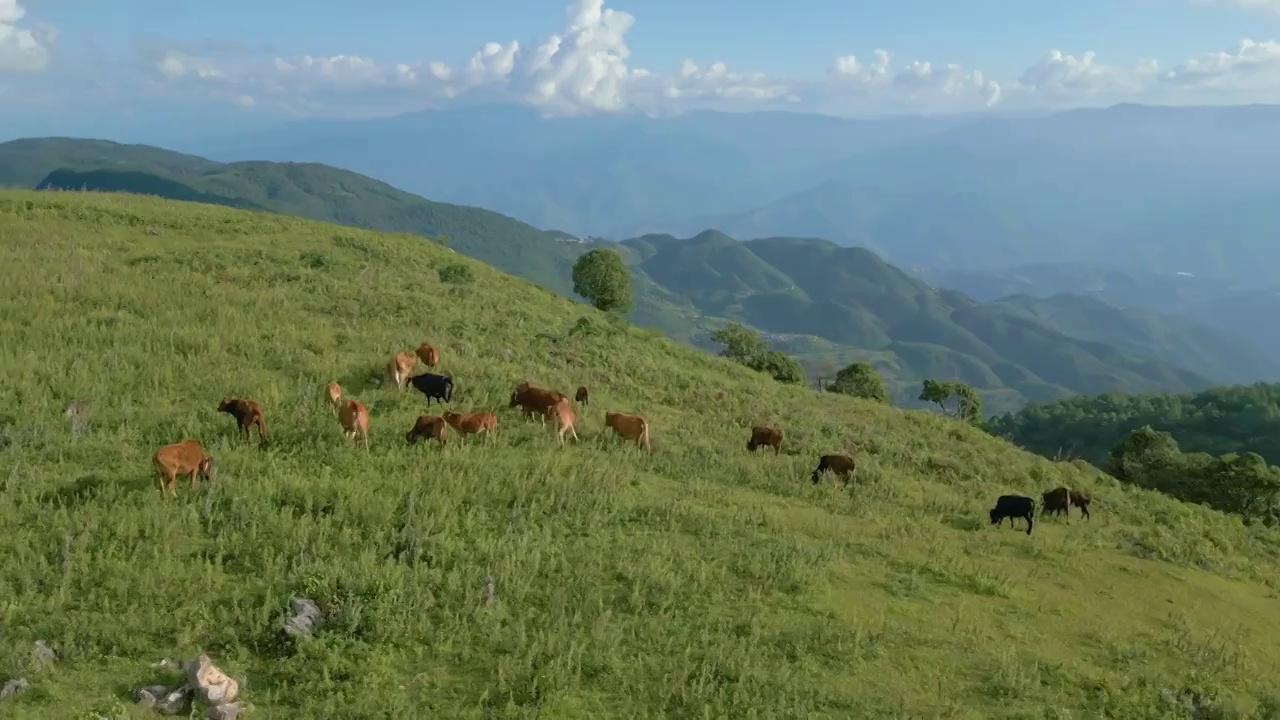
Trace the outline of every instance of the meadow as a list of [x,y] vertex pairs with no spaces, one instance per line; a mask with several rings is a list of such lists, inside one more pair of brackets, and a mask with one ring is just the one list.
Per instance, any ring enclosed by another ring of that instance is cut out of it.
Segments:
[[[4,191],[0,195],[0,681],[24,675],[32,686],[0,704],[0,716],[22,719],[154,717],[132,705],[130,690],[165,678],[153,664],[211,649],[262,718],[1155,718],[1192,717],[1185,696],[1202,694],[1214,718],[1280,718],[1280,533],[1111,481],[1083,463],[1053,463],[946,417],[782,385],[728,361],[619,322],[421,239],[220,207],[113,194]],[[377,382],[390,355],[425,342],[438,346],[459,410],[498,410],[497,443],[405,444],[404,434],[426,407],[423,396]],[[1091,521],[1038,518],[1033,534],[990,526],[985,513],[1000,493],[1038,494],[1060,484],[1086,488],[1096,497]],[[593,399],[578,425],[582,442],[558,449],[552,431],[506,407],[511,388],[523,377],[566,392],[586,383]],[[162,499],[150,461],[157,446],[198,438],[218,461],[217,481]],[[333,379],[371,408],[371,450],[352,448],[321,395]],[[244,441],[216,404],[230,393],[265,405],[268,442]],[[278,632],[294,595],[315,599],[325,616],[313,640],[294,644]],[[602,431],[605,409],[644,413],[655,449],[648,454]],[[851,487],[807,479],[821,453],[857,452],[860,476]],[[774,422],[787,432],[783,455],[746,452],[749,427]],[[59,653],[51,668],[34,668],[30,647],[41,638]],[[459,262],[474,268],[473,282],[442,283],[439,270]]]

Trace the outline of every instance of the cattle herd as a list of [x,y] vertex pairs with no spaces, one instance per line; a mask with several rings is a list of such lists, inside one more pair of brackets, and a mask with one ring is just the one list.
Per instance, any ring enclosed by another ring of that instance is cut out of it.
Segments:
[[[519,407],[525,417],[538,417],[544,425],[551,419],[559,445],[564,446],[566,433],[577,442],[575,405],[585,409],[589,404],[589,390],[579,385],[572,402],[566,394],[521,380],[510,395],[509,408]],[[179,475],[189,475],[189,487],[194,489],[197,477],[209,482],[215,478],[215,462],[198,440],[190,439],[161,447],[153,457],[162,494],[176,497],[176,480]],[[420,359],[429,369],[439,364],[439,351],[425,342],[413,352],[396,353],[387,364],[387,377],[401,390],[411,385],[426,397],[428,407],[433,399],[445,404],[452,401],[453,383],[451,376],[431,373],[411,374]],[[484,435],[486,441],[494,439],[498,424],[496,412],[461,413],[450,411],[437,415],[420,415],[404,438],[409,445],[434,439],[444,448],[450,426],[461,435]],[[369,449],[369,409],[357,399],[344,400],[341,386],[334,381],[326,386],[326,397],[336,415],[346,439]],[[262,405],[249,399],[227,397],[219,404],[218,410],[232,416],[244,438],[249,439],[255,430],[260,441],[267,436]],[[605,411],[605,425],[623,439],[651,451],[649,425],[642,415]],[[998,498],[995,507],[989,511],[991,523],[998,525],[1005,519],[1025,518],[1028,536],[1032,531],[1035,502],[1030,496],[1005,495]],[[1069,515],[1071,505],[1080,508],[1083,517],[1088,520],[1091,497],[1082,491],[1060,487],[1044,493],[1042,513]],[[856,477],[856,461],[847,454],[822,454],[810,480],[817,485],[823,472],[831,472],[847,485]],[[753,425],[746,448],[751,452],[765,446],[780,454],[784,435],[783,429]]]

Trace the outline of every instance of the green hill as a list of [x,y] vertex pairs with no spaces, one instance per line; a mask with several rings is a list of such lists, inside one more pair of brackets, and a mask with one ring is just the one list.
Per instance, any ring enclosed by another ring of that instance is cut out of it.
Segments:
[[[28,676],[32,688],[0,703],[17,720],[130,714],[128,691],[167,676],[154,663],[212,648],[263,717],[725,717],[1124,717],[1175,717],[1180,696],[1203,693],[1219,716],[1264,718],[1280,709],[1280,534],[1150,492],[1125,488],[1077,465],[1051,463],[947,418],[781,385],[727,361],[603,317],[473,261],[475,284],[444,285],[435,271],[458,257],[418,239],[212,206],[122,195],[0,192],[0,397],[6,410],[0,425],[1,573],[0,673]],[[497,442],[407,447],[402,436],[425,406],[420,396],[370,383],[389,354],[428,339],[442,350],[442,369],[457,378],[456,407],[499,412]],[[548,429],[505,408],[509,388],[520,378],[593,389],[593,406],[581,418],[582,442],[558,449]],[[1037,493],[1061,483],[1090,488],[1098,499],[1091,522],[1042,519],[1031,536],[987,524],[985,511],[1002,492]],[[157,445],[198,437],[218,460],[217,481],[161,499],[149,459]],[[335,378],[372,410],[372,448],[346,446],[320,389]],[[262,401],[271,440],[263,447],[241,440],[215,405],[228,392]],[[326,616],[314,639],[297,647],[279,641],[277,629],[294,594],[316,599]],[[602,431],[606,408],[642,412],[652,421],[653,454],[624,446]],[[849,489],[807,482],[817,455],[860,447],[859,480]],[[789,435],[783,456],[747,454],[744,437],[755,422],[780,423]],[[39,637],[59,651],[52,669],[33,669],[29,647]]]
[[[877,360],[891,354],[889,384],[898,402],[914,403],[921,379],[949,372],[940,379],[980,380],[988,411],[998,413],[1035,400],[1054,399],[1073,392],[1126,391],[1187,391],[1234,379],[1280,377],[1280,369],[1240,350],[1245,343],[1217,344],[1181,329],[1155,323],[1133,338],[1125,354],[1099,345],[1086,328],[1051,325],[974,302],[959,293],[936,289],[910,277],[866,249],[840,248],[821,240],[773,238],[742,243],[714,230],[687,240],[655,235],[627,241],[620,246],[630,255],[635,278],[635,304],[630,319],[703,347],[709,330],[730,319],[774,333],[815,336],[835,344],[831,351],[799,356],[814,375],[856,360]],[[573,299],[571,265],[581,252],[597,245],[556,231],[542,231],[488,210],[432,202],[355,173],[315,164],[248,162],[222,164],[152,148],[82,140],[56,138],[0,144],[0,184],[24,184],[43,171],[38,187],[123,191],[262,210],[355,226],[448,238],[449,247]]]

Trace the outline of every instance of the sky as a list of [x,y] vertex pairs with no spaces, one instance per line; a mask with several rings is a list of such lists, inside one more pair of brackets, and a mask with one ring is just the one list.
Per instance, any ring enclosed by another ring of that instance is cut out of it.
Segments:
[[692,109],[808,111],[846,116],[1057,109],[1129,102],[1172,104],[1280,102],[1280,0],[966,0],[790,0],[784,3],[761,0],[487,0],[483,2],[290,0],[0,0],[0,135],[12,136],[33,128],[105,125],[135,120],[227,126],[269,118],[370,117],[472,102],[517,102],[554,116],[625,112],[676,113]]

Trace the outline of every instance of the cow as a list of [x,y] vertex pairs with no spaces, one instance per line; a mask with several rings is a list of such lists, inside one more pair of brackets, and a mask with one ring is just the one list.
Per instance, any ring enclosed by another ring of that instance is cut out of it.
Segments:
[[433,398],[437,400],[442,404],[451,401],[453,389],[453,382],[450,376],[427,373],[422,373],[409,378],[409,382],[427,397],[428,406]]
[[336,413],[341,403],[342,395],[342,387],[336,382],[331,382],[326,387],[326,396],[335,413]]
[[856,461],[850,456],[843,454],[826,454],[821,457],[818,465],[811,475],[811,479],[814,484],[818,484],[820,480],[820,474],[825,471],[830,471],[842,478],[845,484],[849,484],[856,474]]
[[521,407],[523,413],[529,416],[540,415],[543,423],[550,417],[560,399],[567,400],[567,396],[560,392],[538,387],[522,382],[511,396],[509,407]]
[[401,388],[405,387],[409,374],[413,369],[417,361],[416,357],[413,353],[403,352],[392,356],[388,362],[388,374],[391,381]]
[[256,428],[259,440],[265,440],[266,433],[262,406],[253,400],[228,397],[222,400],[218,407],[218,411],[227,413],[234,417],[245,439],[249,439],[251,428]]
[[1092,498],[1087,492],[1072,489],[1069,495],[1070,504],[1080,508],[1083,519],[1088,520],[1090,517],[1089,508]]
[[554,415],[558,442],[563,447],[565,443],[564,436],[566,432],[570,433],[576,442],[580,441],[575,430],[576,415],[567,396],[557,393],[558,400],[549,413]]
[[1025,518],[1027,522],[1027,528],[1026,532],[1029,536],[1032,532],[1035,503],[1032,498],[1018,495],[1003,495],[998,498],[995,506],[989,512],[991,524],[1001,525],[1004,518],[1010,518],[1011,527],[1016,527],[1012,521],[1016,518]]
[[1051,515],[1066,514],[1069,520],[1069,500],[1071,491],[1065,487],[1060,486],[1052,490],[1042,494],[1042,515],[1046,514]]
[[494,434],[497,428],[497,417],[495,413],[489,412],[474,412],[463,415],[459,413],[450,411],[443,414],[443,419],[463,436],[469,434],[484,433],[488,439],[496,439]]
[[177,443],[166,445],[158,449],[153,458],[153,462],[157,470],[159,486],[163,496],[167,494],[176,498],[176,477],[181,474],[190,474],[189,488],[194,491],[197,473],[202,480],[213,482],[216,472],[213,458],[205,452],[200,442],[194,439],[188,439]]
[[576,391],[574,401],[585,408],[589,403],[589,392],[587,386],[579,386]]
[[439,443],[442,450],[446,445],[448,425],[445,418],[438,415],[420,415],[414,425],[406,435],[406,440],[409,445],[413,445],[420,440],[436,439]]
[[624,439],[636,442],[638,446],[642,446],[646,449],[651,451],[649,428],[647,421],[643,416],[608,411],[605,415],[605,423],[606,427],[612,428],[617,435]]
[[752,452],[761,447],[772,447],[775,451],[775,455],[780,454],[780,449],[783,439],[783,430],[766,426],[753,426],[751,430],[751,436],[747,443],[747,449]]
[[435,367],[439,362],[439,354],[436,348],[432,345],[423,342],[414,352],[426,367]]
[[368,433],[369,429],[369,413],[367,407],[358,400],[353,399],[348,401],[341,407],[338,418],[344,433],[344,437],[350,440],[362,440],[365,450],[369,449]]

